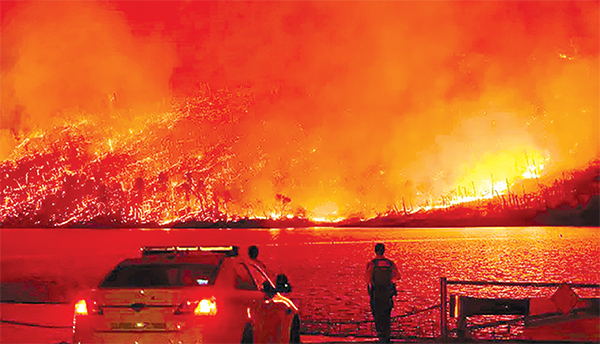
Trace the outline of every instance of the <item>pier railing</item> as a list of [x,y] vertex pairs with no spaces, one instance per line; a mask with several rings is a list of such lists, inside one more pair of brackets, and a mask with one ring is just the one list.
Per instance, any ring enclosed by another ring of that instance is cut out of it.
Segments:
[[[442,341],[447,341],[449,333],[454,331],[461,340],[468,329],[477,329],[493,327],[507,324],[510,332],[510,324],[522,322],[535,317],[529,314],[529,303],[530,299],[490,299],[462,298],[455,297],[449,300],[448,286],[454,285],[473,286],[525,287],[542,288],[559,288],[565,286],[575,289],[600,289],[600,284],[582,283],[558,283],[536,282],[515,282],[493,281],[471,281],[449,280],[445,277],[440,277],[440,331]],[[473,314],[500,315],[522,315],[519,318],[507,320],[498,320],[489,322],[485,324],[474,325],[467,329],[466,326],[466,317]],[[451,332],[448,328],[448,319],[449,311],[453,311],[455,317],[459,317],[457,327]],[[474,312],[458,311],[459,302],[466,304],[469,302],[472,309],[477,309]],[[596,305],[598,299],[589,299],[594,300]],[[448,308],[456,308],[451,310]]]

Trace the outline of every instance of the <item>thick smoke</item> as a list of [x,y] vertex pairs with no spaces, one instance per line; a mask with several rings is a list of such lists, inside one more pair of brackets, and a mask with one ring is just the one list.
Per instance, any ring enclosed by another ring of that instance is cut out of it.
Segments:
[[506,180],[518,176],[533,161],[550,173],[583,166],[599,155],[599,6],[597,2],[490,2],[303,2],[194,2],[44,3],[17,6],[2,19],[2,142],[17,142],[19,134],[81,111],[106,114],[124,112],[137,115],[150,113],[145,107],[165,99],[169,77],[176,94],[193,94],[199,85],[209,84],[212,89],[243,87],[255,96],[253,109],[222,130],[236,136],[235,155],[242,164],[260,166],[242,179],[245,201],[260,199],[274,202],[274,194],[289,195],[293,205],[324,213],[377,212],[406,200],[417,203],[485,179]]
[[40,2],[3,3],[2,34],[2,133],[2,158],[6,158],[12,147],[11,143],[34,131],[48,129],[56,125],[64,125],[65,121],[79,121],[84,118],[98,120],[100,125],[129,125],[135,114],[155,111],[170,96],[169,81],[176,58],[172,44],[160,37],[159,32],[149,32],[143,35],[134,35],[123,14],[108,3],[98,2],[68,2],[40,1]]

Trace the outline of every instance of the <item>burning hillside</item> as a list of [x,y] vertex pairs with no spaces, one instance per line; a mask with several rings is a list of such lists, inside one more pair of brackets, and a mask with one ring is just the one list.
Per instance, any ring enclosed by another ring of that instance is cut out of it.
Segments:
[[318,221],[337,221],[350,218],[367,219],[390,213],[412,214],[488,200],[508,200],[542,193],[556,180],[568,181],[564,173],[586,168],[599,157],[599,4],[592,2],[375,3],[271,2],[228,3],[214,2],[153,2],[141,5],[136,2],[35,2],[2,4],[2,120],[0,124],[0,220],[1,226],[164,225],[193,221],[233,221],[244,218],[297,218]]
[[[508,158],[500,155],[493,162],[497,168],[491,170],[491,179],[501,171],[514,169],[515,174],[505,180],[472,182],[437,198],[432,195],[420,204],[414,202],[419,197],[432,191],[433,185],[419,184],[412,194],[400,194],[398,203],[370,203],[374,213],[357,212],[338,215],[339,207],[332,205],[336,218],[321,219],[313,210],[302,207],[283,194],[267,194],[265,198],[256,198],[254,181],[259,180],[272,163],[265,152],[256,151],[253,157],[237,155],[242,139],[231,130],[222,129],[234,125],[251,109],[252,97],[238,93],[216,92],[193,98],[180,99],[173,103],[173,111],[154,116],[152,120],[142,124],[138,129],[120,133],[111,128],[101,128],[86,119],[25,138],[15,149],[15,158],[3,161],[0,172],[3,205],[0,217],[3,226],[90,226],[157,225],[165,226],[188,221],[234,221],[244,218],[297,218],[318,221],[334,221],[357,215],[363,219],[382,214],[409,214],[452,207],[458,204],[471,204],[473,209],[481,206],[481,202],[494,199],[511,202],[506,208],[517,209],[521,207],[540,208],[540,193],[548,188],[539,182],[547,183],[550,178],[542,176],[546,162],[535,163],[535,157],[523,152],[522,159],[532,161],[519,169],[519,156],[514,157],[515,166],[503,170],[500,165]],[[269,181],[272,186],[289,182],[286,178],[301,180],[301,176],[286,175],[286,170],[270,171]],[[598,194],[593,191],[582,191],[573,186],[572,192],[585,195]],[[552,199],[568,200],[570,192],[563,187],[561,197]],[[599,167],[595,164],[590,166],[592,173]],[[535,196],[538,202],[532,207],[531,201]],[[212,127],[214,132],[206,131],[204,127]],[[573,196],[575,203],[583,203]]]
[[200,134],[198,127],[214,125],[224,125],[245,108],[244,99],[238,104],[216,95],[201,101],[174,104],[174,112],[159,114],[150,122],[143,124],[141,128],[124,133],[117,133],[111,128],[99,129],[95,123],[85,120],[60,127],[25,139],[16,149],[23,153],[18,159],[2,162],[2,193],[4,204],[1,216],[4,224],[15,225],[23,221],[32,226],[59,226],[100,222],[107,224],[166,224],[173,220],[192,217],[201,220],[222,220],[228,213],[227,207],[243,169],[233,162],[235,137],[217,136],[212,140]]

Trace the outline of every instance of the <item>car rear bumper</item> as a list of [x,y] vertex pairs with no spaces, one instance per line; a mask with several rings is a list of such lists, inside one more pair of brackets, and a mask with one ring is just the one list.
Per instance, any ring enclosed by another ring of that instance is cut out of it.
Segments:
[[126,332],[94,332],[83,335],[75,334],[73,341],[74,344],[81,343],[97,343],[112,344],[117,343],[146,344],[150,343],[154,344],[161,343],[193,344],[208,343],[231,343],[240,342],[241,336],[225,338],[222,333],[218,335],[203,333],[206,331],[197,331],[190,330],[181,332]]
[[179,330],[164,330],[160,331],[138,330],[127,331],[119,330],[97,330],[81,319],[76,326],[73,338],[73,344],[98,343],[112,344],[117,343],[129,343],[133,344],[162,343],[196,344],[203,343],[239,343],[242,336],[242,329],[233,331],[225,331],[219,326],[211,326],[207,324],[191,323],[181,327]]

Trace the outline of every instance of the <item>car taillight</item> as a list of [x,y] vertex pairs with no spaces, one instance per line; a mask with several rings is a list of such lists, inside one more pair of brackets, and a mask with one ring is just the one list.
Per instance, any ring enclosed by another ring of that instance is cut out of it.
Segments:
[[85,300],[80,300],[76,302],[75,307],[75,315],[79,315],[80,316],[84,315],[88,315],[87,306],[87,304]]
[[214,299],[202,299],[198,304],[194,311],[195,316],[196,315],[215,315],[217,312],[217,308],[216,303]]
[[83,299],[76,302],[74,312],[75,316],[86,316],[90,314],[97,314],[101,315],[102,313],[102,308],[98,305],[96,301],[92,301]]
[[180,304],[175,311],[175,315],[191,315],[191,314],[200,316],[207,315],[216,315],[217,309],[216,300],[213,298],[209,299],[203,299],[199,301],[185,301]]

